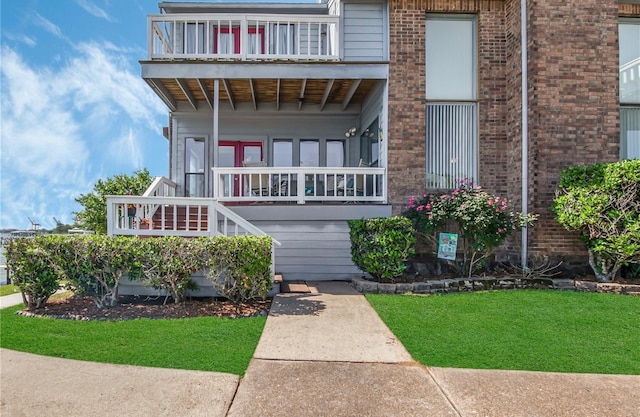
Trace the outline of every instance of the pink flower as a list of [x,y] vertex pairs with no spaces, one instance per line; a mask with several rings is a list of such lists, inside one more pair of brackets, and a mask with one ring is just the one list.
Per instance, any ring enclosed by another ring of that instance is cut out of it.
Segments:
[[424,206],[420,205],[418,206],[417,206],[416,210],[418,211],[422,211],[424,208]]
[[431,206],[432,208],[431,204],[428,203],[424,206],[426,210],[431,210]]
[[490,206],[493,205],[494,201],[493,199],[489,199],[488,202],[488,203]]

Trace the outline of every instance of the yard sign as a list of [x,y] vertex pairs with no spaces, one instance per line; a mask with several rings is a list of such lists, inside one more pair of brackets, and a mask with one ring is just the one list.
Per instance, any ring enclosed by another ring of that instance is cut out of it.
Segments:
[[456,256],[458,235],[450,233],[439,233],[439,240],[437,257],[441,259],[451,260],[455,260]]

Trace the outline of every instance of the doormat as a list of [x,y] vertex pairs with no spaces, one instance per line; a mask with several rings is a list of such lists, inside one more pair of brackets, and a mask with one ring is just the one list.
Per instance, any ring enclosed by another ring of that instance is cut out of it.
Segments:
[[280,285],[280,293],[311,293],[310,289],[304,281],[282,281]]

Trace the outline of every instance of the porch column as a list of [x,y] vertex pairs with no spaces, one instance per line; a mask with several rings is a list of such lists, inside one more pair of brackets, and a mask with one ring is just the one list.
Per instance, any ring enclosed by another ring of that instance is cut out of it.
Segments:
[[[214,79],[213,98],[213,120],[212,133],[213,155],[213,167],[216,168],[219,166],[219,79]],[[213,197],[216,198],[218,197],[218,186],[215,182],[216,174],[213,177]]]

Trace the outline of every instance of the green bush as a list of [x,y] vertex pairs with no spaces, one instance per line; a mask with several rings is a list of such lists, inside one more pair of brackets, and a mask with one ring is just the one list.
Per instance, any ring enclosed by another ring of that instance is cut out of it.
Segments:
[[155,288],[163,290],[172,297],[175,303],[180,303],[185,299],[187,291],[198,289],[190,278],[191,274],[196,272],[202,268],[199,248],[193,239],[173,236],[144,239],[140,239],[137,244],[140,250],[139,259],[142,276],[142,282]]
[[506,199],[488,193],[479,186],[475,187],[465,179],[457,181],[458,187],[451,191],[424,195],[420,198],[411,197],[403,215],[411,220],[415,229],[429,244],[433,252],[437,254],[438,236],[440,232],[458,233],[458,250],[461,254],[461,259],[446,262],[459,273],[471,276],[504,240],[517,229],[532,224],[537,217],[533,215],[524,216],[512,210]]
[[233,302],[237,305],[255,298],[266,298],[273,284],[271,266],[272,242],[271,237],[245,236],[237,236],[235,237],[220,237],[203,240],[201,253],[207,276],[219,293]]
[[121,280],[126,273],[132,280],[138,280],[145,285],[165,291],[177,304],[185,299],[187,291],[198,288],[190,279],[191,274],[204,269],[216,289],[224,296],[238,304],[253,298],[266,298],[272,285],[271,259],[272,238],[248,236],[187,239],[180,237],[163,237],[144,239],[123,236],[109,237],[105,235],[75,236],[52,235],[26,239],[16,239],[7,244],[7,261],[16,285],[21,289],[26,306],[31,309],[43,307],[48,299],[63,283],[76,294],[91,296],[99,308],[116,306],[118,299],[118,293]]
[[578,231],[588,250],[589,262],[599,282],[609,282],[615,277],[622,266],[631,263],[640,263],[640,159],[609,163],[602,163],[586,166],[578,166],[567,168],[561,172],[559,186],[552,208],[560,224],[567,229]]
[[403,274],[406,267],[406,262],[415,252],[415,232],[409,219],[402,217],[392,217],[390,218],[379,218],[352,220],[348,221],[350,231],[351,253],[353,263],[363,271],[368,273],[377,280],[386,279],[390,280]]
[[11,240],[5,247],[6,251],[7,265],[11,270],[13,283],[20,288],[25,306],[30,310],[38,309],[44,307],[47,301],[60,287],[60,276],[62,272],[54,257],[46,248],[46,236],[39,236],[34,238],[19,238]]

